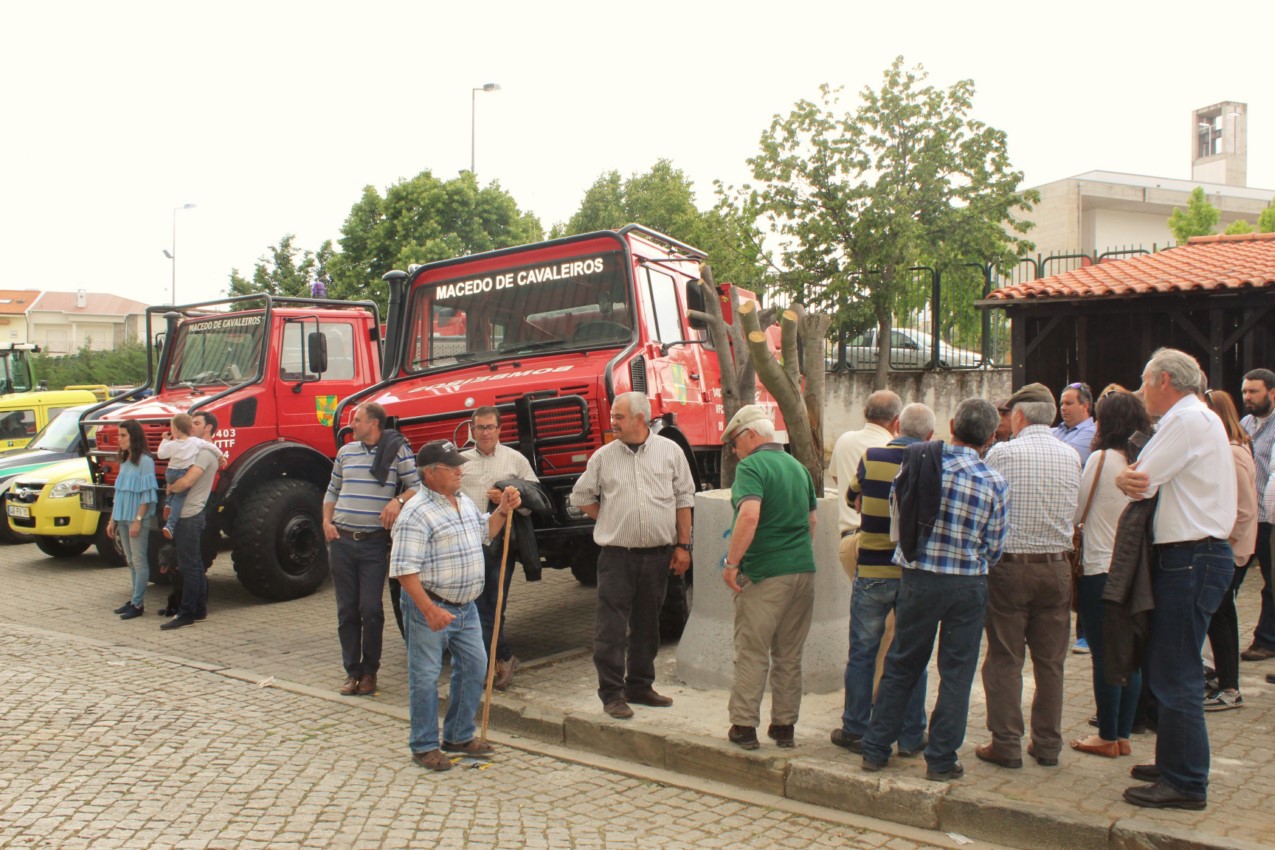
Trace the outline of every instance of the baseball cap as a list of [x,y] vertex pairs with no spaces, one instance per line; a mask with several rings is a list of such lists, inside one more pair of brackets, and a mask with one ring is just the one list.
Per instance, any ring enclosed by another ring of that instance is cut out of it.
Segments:
[[460,454],[455,444],[448,440],[437,440],[425,443],[417,454],[416,463],[419,468],[439,463],[457,467],[468,461]]

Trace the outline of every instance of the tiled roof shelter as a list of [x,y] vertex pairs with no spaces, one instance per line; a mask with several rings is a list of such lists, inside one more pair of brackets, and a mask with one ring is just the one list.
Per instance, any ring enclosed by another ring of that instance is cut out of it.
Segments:
[[1037,380],[1057,391],[1072,381],[1086,381],[1096,392],[1109,381],[1135,388],[1148,356],[1159,346],[1179,348],[1198,358],[1213,386],[1237,394],[1244,373],[1256,367],[1275,368],[1275,337],[1271,311],[1275,304],[1275,233],[1194,237],[1182,246],[1151,254],[1087,265],[1078,269],[994,290],[978,306],[1005,309],[1012,323],[1012,355],[1015,387]]

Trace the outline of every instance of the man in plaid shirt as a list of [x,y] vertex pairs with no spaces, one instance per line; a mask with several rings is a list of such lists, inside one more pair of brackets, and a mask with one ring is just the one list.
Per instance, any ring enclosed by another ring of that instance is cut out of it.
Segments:
[[[940,684],[925,753],[928,779],[935,781],[959,779],[965,772],[955,753],[964,741],[971,685],[977,668],[986,599],[988,566],[999,559],[1007,528],[1008,488],[1003,478],[984,464],[978,455],[992,440],[1000,418],[995,406],[981,398],[961,401],[950,424],[953,437],[950,446],[936,441],[909,446],[892,497],[900,493],[900,480],[919,475],[905,500],[921,502],[938,487],[937,511],[931,522],[915,504],[898,504],[901,522],[915,522],[923,527],[910,561],[901,542],[894,561],[903,568],[896,605],[896,634],[890,650],[867,732],[851,749],[863,752],[862,769],[875,772],[886,766],[892,746],[899,737],[911,693],[922,671],[927,667],[940,626],[942,631],[938,662]],[[923,470],[933,469],[939,481],[926,481]],[[909,534],[900,533],[901,541],[909,540]]]
[[1025,730],[1021,703],[1023,666],[1026,649],[1031,651],[1035,681],[1028,752],[1042,766],[1056,766],[1062,744],[1061,725],[1064,665],[1069,646],[1071,607],[1070,549],[1081,471],[1077,451],[1054,437],[1050,428],[1057,412],[1052,392],[1044,384],[1034,383],[1021,388],[1010,398],[1012,440],[995,446],[987,453],[987,465],[1001,474],[1009,484],[1011,505],[1004,555],[990,568],[986,628],[989,649],[982,670],[991,741],[975,749],[979,759],[1013,770],[1022,766],[1022,739]]

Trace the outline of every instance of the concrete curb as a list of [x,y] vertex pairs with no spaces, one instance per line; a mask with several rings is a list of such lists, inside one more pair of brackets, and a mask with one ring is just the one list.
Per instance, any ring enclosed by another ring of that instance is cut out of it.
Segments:
[[817,759],[743,751],[715,738],[670,733],[649,725],[591,715],[557,712],[545,707],[502,696],[492,701],[491,722],[504,732],[599,755],[780,796],[790,800],[914,827],[957,834],[997,844],[1057,850],[1084,848],[1122,850],[1258,850],[1264,845],[1204,834],[1190,829],[1177,830],[1135,815],[1113,821],[1100,816],[1046,810],[962,787],[960,783],[934,783],[912,775],[902,776],[889,769],[879,773],[860,773],[857,760],[844,766]]

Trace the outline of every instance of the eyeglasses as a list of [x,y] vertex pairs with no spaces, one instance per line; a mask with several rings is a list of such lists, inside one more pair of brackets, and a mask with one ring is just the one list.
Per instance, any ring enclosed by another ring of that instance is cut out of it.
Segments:
[[483,432],[498,431],[500,427],[499,424],[491,424],[487,425],[471,425],[471,430],[478,432]]

